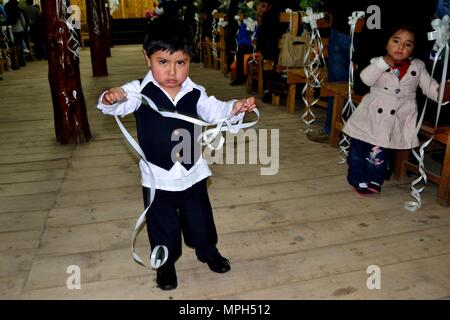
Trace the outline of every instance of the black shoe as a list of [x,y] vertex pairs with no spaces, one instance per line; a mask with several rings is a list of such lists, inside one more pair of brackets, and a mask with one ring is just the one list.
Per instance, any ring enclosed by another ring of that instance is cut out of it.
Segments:
[[207,259],[200,259],[199,257],[199,261],[206,263],[207,263],[211,271],[218,273],[225,273],[229,271],[231,269],[229,260],[223,257],[219,254],[213,258]]
[[239,79],[236,79],[229,84],[232,86],[236,86],[241,85],[245,82],[244,81]]
[[177,280],[176,271],[174,265],[164,265],[157,269],[157,276],[156,280],[157,286],[158,287],[163,290],[171,290],[176,288],[177,286]]
[[373,192],[374,193],[380,193],[381,191],[381,185],[373,182],[369,182],[368,185],[368,190]]
[[269,91],[269,92],[264,93],[262,100],[262,102],[267,103],[271,103],[272,99],[272,92]]
[[365,196],[363,197],[370,196],[374,195],[374,192],[368,189],[368,187],[367,183],[361,183],[358,185],[354,185],[355,191],[361,196]]

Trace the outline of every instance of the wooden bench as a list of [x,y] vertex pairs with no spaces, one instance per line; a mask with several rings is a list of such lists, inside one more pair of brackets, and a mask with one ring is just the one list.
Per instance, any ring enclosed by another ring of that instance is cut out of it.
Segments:
[[83,50],[86,46],[86,41],[89,42],[89,31],[88,24],[84,23],[81,24],[80,33],[80,44]]
[[[433,173],[426,169],[425,171],[429,180],[438,185],[437,202],[444,206],[450,206],[450,126],[439,126],[434,132],[434,126],[429,123],[424,123],[421,127],[419,134],[430,138],[434,134],[433,141],[441,144],[445,146],[445,154],[440,174]],[[323,95],[334,97],[332,118],[330,132],[330,145],[336,147],[339,145],[340,137],[343,127],[341,116],[343,106],[345,101],[348,97],[348,82],[327,82],[322,89]],[[396,150],[395,155],[393,178],[397,180],[401,180],[405,177],[408,170],[417,174],[419,173],[417,165],[408,160],[409,158],[410,150]],[[352,95],[353,101],[355,105],[361,102],[362,96],[356,95]]]
[[[247,75],[247,90],[250,94],[252,90],[252,84],[253,80],[257,80],[257,88],[258,96],[262,98],[264,93],[264,84],[265,86],[264,72],[271,71],[273,70],[277,63],[277,62],[269,59],[265,59],[261,53],[258,53],[256,62],[254,66]],[[286,12],[281,12],[279,16],[279,23],[290,23],[290,33],[296,36],[298,34],[299,24],[299,18],[300,16],[298,12],[292,12],[291,14]],[[275,95],[272,100],[272,104],[279,105],[279,97]],[[281,45],[281,39],[279,39],[278,47],[282,46]]]
[[[440,170],[440,174],[429,171],[426,167],[426,162],[425,165],[425,170],[428,180],[438,185],[437,202],[444,206],[450,206],[450,125],[438,126],[434,131],[434,124],[428,123],[423,123],[420,130],[419,134],[428,138],[432,137],[434,132],[433,142],[443,145],[445,149],[443,162]],[[401,178],[405,175],[407,171],[411,171],[418,175],[419,173],[417,164],[411,162],[406,159],[403,164],[401,174]]]
[[[298,84],[305,84],[308,80],[305,75],[304,68],[287,68],[287,84],[288,88],[287,93],[287,98],[286,105],[288,113],[295,113],[296,86]],[[332,20],[332,16],[327,13],[326,17],[317,21],[317,27],[320,29],[327,29],[331,28]],[[322,38],[323,49],[322,53],[325,59],[328,57],[328,44],[329,38]],[[324,80],[325,83],[328,72],[327,68],[319,68],[319,78]],[[309,102],[313,100],[313,89],[308,87],[308,91],[306,93],[306,98]],[[325,105],[319,104],[317,105],[325,108]]]

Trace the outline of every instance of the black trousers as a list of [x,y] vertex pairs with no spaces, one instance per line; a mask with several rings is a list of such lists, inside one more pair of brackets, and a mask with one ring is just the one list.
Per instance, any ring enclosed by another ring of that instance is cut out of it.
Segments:
[[[146,216],[147,231],[152,251],[157,245],[164,245],[168,248],[169,256],[166,265],[174,264],[181,255],[182,249],[181,234],[183,234],[184,241],[187,246],[195,248],[196,252],[198,258],[204,260],[213,257],[219,253],[216,247],[217,241],[217,233],[213,218],[212,210],[207,191],[206,178],[191,187],[183,191],[168,191],[156,189],[155,198]],[[150,188],[143,187],[144,206],[147,207],[150,200]]]

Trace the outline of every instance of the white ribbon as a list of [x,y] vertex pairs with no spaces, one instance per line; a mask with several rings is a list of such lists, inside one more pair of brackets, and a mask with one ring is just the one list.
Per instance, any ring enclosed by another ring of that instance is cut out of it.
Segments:
[[12,63],[9,52],[9,45],[8,43],[10,38],[8,34],[12,34],[11,30],[11,26],[2,26],[1,29],[5,41],[4,43],[7,50],[6,50],[4,55],[3,56],[7,61],[8,70],[10,70],[12,65]]
[[[444,63],[441,80],[439,88],[438,103],[437,113],[432,137],[421,145],[418,153],[412,148],[412,152],[418,163],[419,177],[411,182],[410,190],[410,195],[414,200],[405,202],[405,208],[413,212],[420,208],[422,204],[421,199],[421,193],[424,189],[427,182],[427,177],[424,165],[424,159],[425,149],[432,141],[438,124],[441,108],[443,104],[443,98],[446,81],[448,63],[449,53],[449,47],[448,43],[450,36],[449,28],[450,20],[447,15],[442,18],[442,20],[436,19],[432,21],[431,25],[434,31],[428,33],[428,40],[436,40],[433,49],[438,52],[435,55],[431,75],[433,77],[436,64],[438,59],[444,50]],[[418,134],[422,124],[427,105],[428,99],[427,98],[419,120],[416,127],[416,135]],[[419,182],[423,181],[423,186],[419,188],[415,188]]]
[[119,0],[108,0],[109,4],[110,15],[112,16],[114,12],[119,6]]
[[[67,43],[67,47],[72,54],[73,54],[75,59],[80,57],[79,56],[80,44],[78,40],[78,35],[73,25],[73,20],[72,16],[69,16],[66,20],[65,18],[65,23],[69,31],[69,39]],[[65,13],[72,13],[73,6],[67,6],[67,1],[63,1],[63,8]],[[72,41],[73,45],[69,45]]]
[[[325,79],[324,74],[321,74],[320,67],[326,67],[325,60],[323,54],[323,45],[319,31],[317,28],[317,20],[324,18],[325,16],[323,12],[317,13],[313,13],[312,8],[307,8],[306,13],[302,17],[302,21],[310,25],[311,29],[311,36],[309,45],[304,57],[304,68],[305,76],[307,80],[302,91],[302,99],[305,105],[305,111],[302,116],[302,120],[307,126],[306,132],[311,131],[310,126],[315,120],[315,115],[312,111],[311,107],[318,102],[319,98],[313,99],[313,101],[308,101],[306,94],[309,87],[313,91],[314,88],[320,88]],[[310,62],[310,57],[311,51],[313,52],[314,56]]]
[[[354,72],[352,60],[354,49],[354,35],[357,21],[365,16],[365,11],[354,11],[351,16],[348,17],[348,23],[350,26],[350,35],[351,39],[349,51],[349,66],[348,95],[348,99],[342,110],[341,114],[341,118],[344,126],[346,122],[345,119],[345,115],[349,115],[354,112],[356,108],[352,100],[352,95],[354,80]],[[350,138],[343,132],[342,137],[339,143],[339,150],[340,148],[339,156],[341,160],[339,163],[341,164],[346,163],[346,159],[348,155],[348,150],[350,146]]]
[[[232,133],[236,133],[241,129],[249,128],[258,122],[260,114],[256,108],[252,110],[257,115],[257,120],[252,122],[244,123],[242,118],[237,124],[231,124],[230,119],[234,116],[232,115],[215,120],[210,123],[194,118],[172,112],[160,111],[153,101],[148,97],[137,92],[128,92],[128,97],[134,97],[147,102],[148,106],[161,115],[165,117],[178,119],[202,126],[209,126],[214,125],[217,127],[206,130],[198,137],[197,141],[202,145],[206,145],[211,149],[216,150],[222,147],[225,140],[221,135],[218,147],[213,147],[212,143],[219,134],[224,131],[229,131]],[[136,251],[135,246],[138,234],[142,231],[146,221],[146,215],[155,197],[156,185],[154,176],[149,163],[143,151],[139,145],[124,126],[117,115],[113,115],[121,131],[129,143],[140,156],[144,162],[148,169],[149,174],[150,196],[149,204],[137,219],[132,236],[132,255],[135,262],[147,268],[148,268]],[[150,264],[151,268],[156,269],[163,265],[167,259],[169,254],[167,247],[158,245],[153,250],[150,256]]]
[[219,28],[223,28],[227,26],[228,25],[228,21],[227,21],[222,17],[219,18],[218,26]]
[[[217,46],[216,42],[217,30],[217,22],[216,18],[213,17],[212,22],[212,32],[211,30],[212,37],[211,42],[212,40],[211,48],[213,57],[218,57]],[[216,9],[212,11],[212,14],[216,13],[217,11]]]
[[313,11],[311,7],[308,7],[306,10],[306,14],[302,16],[302,21],[305,23],[309,24],[311,27],[312,28],[317,29],[317,20],[321,19],[325,17],[325,15],[323,12],[315,13]]

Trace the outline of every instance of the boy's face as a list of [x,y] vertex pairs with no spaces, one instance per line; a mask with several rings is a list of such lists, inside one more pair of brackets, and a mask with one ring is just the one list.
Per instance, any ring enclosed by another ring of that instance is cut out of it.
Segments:
[[386,45],[387,53],[396,61],[401,61],[405,60],[410,57],[414,48],[415,42],[414,34],[406,30],[399,30],[389,38],[387,46]]
[[147,63],[151,70],[154,78],[162,88],[171,93],[177,93],[180,88],[182,83],[186,80],[189,74],[190,60],[190,56],[182,51],[176,51],[172,53],[160,50],[155,52],[149,57],[144,53]]

